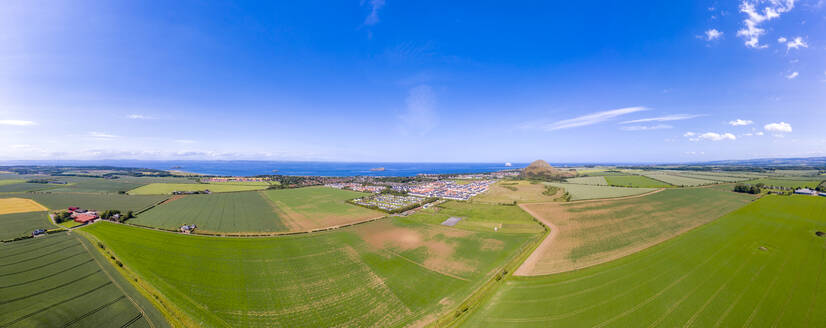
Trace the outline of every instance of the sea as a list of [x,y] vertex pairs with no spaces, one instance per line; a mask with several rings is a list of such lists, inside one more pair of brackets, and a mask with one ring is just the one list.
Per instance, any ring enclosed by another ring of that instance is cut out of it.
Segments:
[[[502,170],[527,167],[528,163],[512,163],[512,166],[507,166],[503,163],[409,163],[387,162],[324,162],[302,161],[227,161],[171,160],[167,161],[143,160],[48,160],[42,161],[27,160],[23,161],[0,161],[0,166],[13,165],[86,166],[106,166],[155,169],[164,170],[176,170],[207,175],[236,176],[270,175],[313,176],[414,176],[420,174],[445,174],[493,172]],[[384,167],[383,171],[373,170]]]

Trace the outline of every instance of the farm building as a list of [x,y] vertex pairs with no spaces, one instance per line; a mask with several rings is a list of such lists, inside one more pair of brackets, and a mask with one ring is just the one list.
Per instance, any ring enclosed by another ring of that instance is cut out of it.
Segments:
[[97,214],[93,212],[89,212],[85,213],[76,213],[71,216],[73,217],[75,222],[82,223],[87,223],[93,221],[98,218]]
[[818,193],[817,191],[806,188],[801,188],[803,189],[798,189],[794,191],[795,194],[806,195],[818,195]]

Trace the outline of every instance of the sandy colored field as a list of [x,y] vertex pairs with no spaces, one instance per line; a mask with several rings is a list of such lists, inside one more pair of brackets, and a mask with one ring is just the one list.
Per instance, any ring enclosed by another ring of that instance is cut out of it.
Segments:
[[556,197],[549,195],[543,195],[546,189],[546,185],[539,183],[533,183],[529,181],[509,181],[505,180],[492,185],[488,191],[473,198],[473,202],[491,203],[495,204],[500,203],[505,203],[509,204],[515,201],[519,203],[540,202],[546,202],[553,201]]
[[41,211],[47,211],[48,209],[40,204],[31,199],[19,198],[4,198],[0,200],[0,215],[5,214],[19,213]]
[[617,199],[562,203],[524,204],[522,208],[552,227],[552,233],[518,271],[518,275],[538,275],[556,273],[578,269],[609,261],[637,252],[713,220],[748,203],[753,197],[731,192],[708,188],[670,189],[641,196]]

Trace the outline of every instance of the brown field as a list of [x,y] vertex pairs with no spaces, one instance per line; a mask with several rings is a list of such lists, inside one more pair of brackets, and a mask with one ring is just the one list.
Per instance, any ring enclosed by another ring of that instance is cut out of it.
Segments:
[[522,208],[551,227],[552,232],[543,243],[517,271],[516,275],[538,275],[556,273],[583,268],[616,259],[642,250],[713,220],[748,203],[754,197],[711,188],[694,188],[690,189],[672,189],[640,196],[635,196],[619,199],[558,203],[523,204]]
[[519,203],[526,203],[549,202],[553,201],[558,196],[548,195],[542,195],[546,189],[546,185],[541,183],[532,183],[529,181],[506,181],[498,182],[490,187],[488,191],[477,196],[472,199],[475,202],[498,204],[501,203],[512,203],[515,201]]
[[48,211],[48,209],[35,201],[30,199],[18,198],[5,198],[0,200],[0,215],[5,214],[19,213],[41,211]]

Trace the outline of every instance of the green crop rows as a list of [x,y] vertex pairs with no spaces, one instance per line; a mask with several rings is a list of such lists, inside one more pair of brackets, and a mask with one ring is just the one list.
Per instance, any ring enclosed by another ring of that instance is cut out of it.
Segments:
[[628,175],[624,176],[606,176],[605,179],[609,185],[614,186],[624,187],[645,188],[655,188],[670,187],[671,185],[667,183],[649,178],[649,177],[634,175]]
[[656,190],[655,188],[628,188],[622,187],[600,186],[587,185],[564,183],[547,183],[550,185],[563,189],[570,194],[573,200],[580,200],[623,197],[642,194]]
[[664,243],[627,257],[586,269],[548,276],[511,278],[480,308],[465,322],[467,326],[528,327],[728,327],[759,326],[794,327],[826,327],[826,276],[826,238],[817,236],[815,231],[826,231],[826,198],[806,196],[767,196],[718,220]]
[[36,229],[49,229],[58,228],[50,222],[47,212],[31,212],[7,214],[0,215],[0,225],[2,225],[2,229],[0,229],[0,240],[6,240],[25,235],[29,235]]
[[221,193],[206,195],[188,195],[176,200],[170,201],[140,214],[128,222],[136,224],[169,229],[175,229],[184,224],[196,224],[199,231],[215,233],[219,232],[274,232],[287,230],[285,226],[270,204],[261,193],[253,191],[251,192]]
[[0,245],[0,326],[5,327],[150,327],[167,327],[164,318],[124,280],[114,270],[87,241],[66,233],[58,234]]
[[129,210],[136,211],[148,207],[165,199],[169,196],[153,195],[134,195],[87,193],[61,193],[39,192],[31,193],[5,194],[0,194],[1,198],[12,197],[28,198],[34,200],[46,207],[52,210],[65,209],[71,206],[75,206],[88,209],[104,210],[111,209],[117,209],[125,212]]

